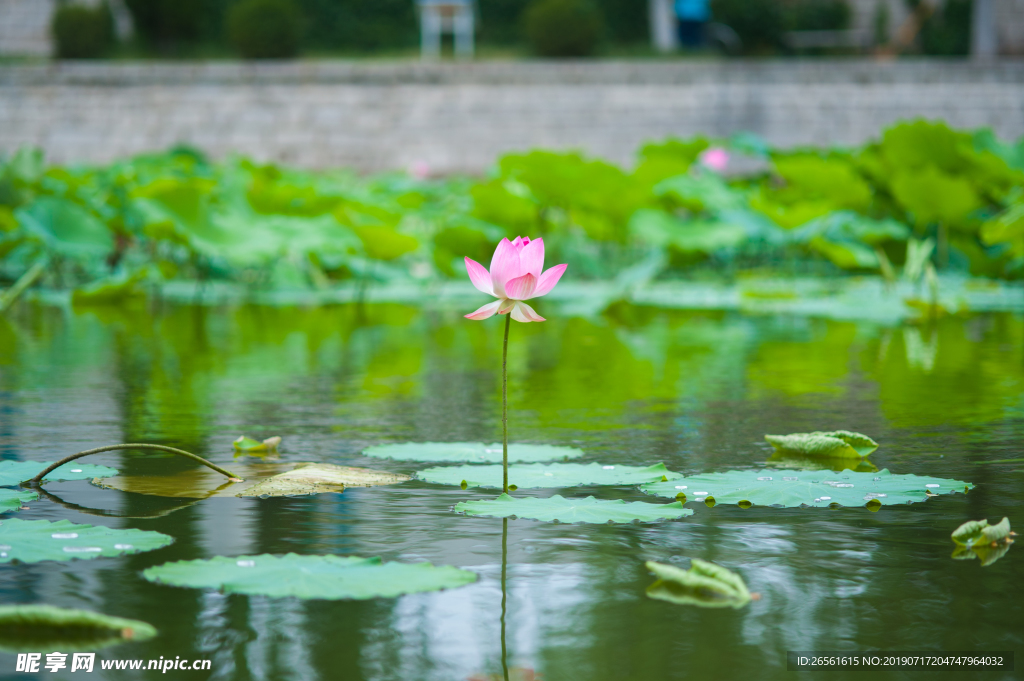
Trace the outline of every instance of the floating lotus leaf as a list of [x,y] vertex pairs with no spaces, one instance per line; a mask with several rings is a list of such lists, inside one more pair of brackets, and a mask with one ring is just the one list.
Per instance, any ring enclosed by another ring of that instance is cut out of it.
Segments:
[[0,563],[6,563],[16,560],[26,563],[32,563],[49,560],[62,561],[116,556],[158,549],[168,545],[173,541],[172,537],[156,532],[133,529],[119,529],[97,526],[75,524],[65,520],[60,521],[7,519],[0,526]]
[[964,546],[989,545],[995,542],[1003,542],[1011,536],[1010,522],[1006,516],[997,525],[989,525],[987,519],[976,521],[968,521],[957,528],[951,535],[953,541]]
[[765,439],[775,447],[777,451],[814,457],[842,458],[864,457],[877,450],[878,444],[868,436],[848,431],[838,431],[802,433],[786,435],[766,435]]
[[140,641],[156,636],[157,630],[146,622],[115,617],[84,610],[68,609],[45,605],[18,605],[14,606],[0,606],[0,649],[13,653],[44,650],[49,651],[74,652],[94,650],[129,641]]
[[[39,473],[49,467],[53,462],[19,461],[8,460],[0,462],[0,486],[15,486],[22,482],[32,479]],[[56,469],[47,475],[44,481],[80,480],[94,478],[110,477],[119,474],[116,469],[98,465],[82,464],[77,461],[73,461]]]
[[753,599],[742,578],[737,574],[723,567],[696,558],[692,560],[690,571],[684,570],[673,566],[652,561],[645,562],[646,567],[659,578],[647,588],[647,595],[652,598],[679,604],[715,608],[724,607],[741,608]]
[[951,557],[956,560],[977,559],[981,561],[981,566],[985,567],[1001,559],[1010,550],[1011,542],[1001,542],[994,545],[982,544],[971,546],[958,545]]
[[92,481],[100,487],[156,496],[187,498],[281,496],[296,496],[343,491],[345,487],[394,484],[410,480],[409,476],[370,469],[339,466],[319,463],[298,463],[248,464],[232,464],[232,471],[245,479],[235,483],[205,466],[164,476],[156,475],[122,476]]
[[[457,463],[502,463],[503,449],[500,443],[488,445],[481,443],[427,443],[408,443],[381,445],[368,448],[362,453],[370,457],[409,461]],[[508,462],[531,463],[573,459],[581,457],[584,453],[577,448],[548,445],[518,444],[509,444],[508,449]]]
[[640,489],[647,493],[669,498],[678,498],[681,493],[689,501],[704,501],[712,498],[714,503],[735,503],[743,505],[769,505],[786,507],[811,506],[827,507],[831,505],[880,507],[878,506],[924,501],[931,495],[966,491],[971,485],[962,481],[904,474],[892,474],[886,469],[874,473],[845,470],[840,473],[824,471],[768,470],[739,470],[690,476],[679,480],[643,485]]
[[384,563],[378,558],[301,555],[290,553],[282,556],[268,554],[233,557],[218,556],[211,559],[172,562],[144,570],[143,576],[150,581],[175,586],[216,589],[229,593],[312,599],[366,599],[378,597],[392,598],[405,594],[459,587],[474,582],[477,578],[475,573],[449,566],[436,567],[428,563],[407,564],[394,562]]
[[[618,465],[556,463],[552,464],[522,464],[509,466],[509,484],[521,488],[543,488],[572,487],[582,485],[616,485],[635,484],[680,478],[681,474],[670,471],[661,463],[646,467]],[[501,466],[467,466],[437,467],[417,472],[416,477],[424,481],[438,484],[461,485],[464,481],[467,487],[482,487],[503,488],[503,470]]]
[[692,515],[692,510],[683,508],[682,503],[656,504],[618,500],[600,500],[593,497],[566,499],[559,495],[543,499],[528,497],[515,498],[503,493],[497,499],[463,502],[456,504],[453,511],[475,516],[498,517],[513,517],[545,521],[554,521],[566,523],[607,523],[652,522]]
[[23,504],[36,500],[39,496],[34,492],[29,490],[0,488],[0,513],[19,510]]
[[241,436],[232,442],[234,449],[239,452],[250,453],[264,453],[276,451],[282,440],[279,436],[270,437],[262,441],[255,440],[246,436]]

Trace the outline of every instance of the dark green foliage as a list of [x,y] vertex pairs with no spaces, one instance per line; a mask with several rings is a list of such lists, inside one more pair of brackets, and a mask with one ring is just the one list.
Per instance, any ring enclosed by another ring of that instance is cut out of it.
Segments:
[[849,28],[851,16],[851,9],[847,0],[796,0],[787,5],[787,27],[792,30],[841,30]]
[[522,28],[524,11],[530,0],[478,0],[477,5],[478,10],[479,40],[490,44],[508,45],[523,42],[523,32]]
[[772,51],[780,45],[785,25],[785,18],[782,5],[776,0],[711,0],[711,8],[714,21],[727,25],[735,31],[742,41],[744,53],[762,53]]
[[204,2],[204,0],[125,0],[125,4],[130,12],[137,35],[145,42],[156,45],[167,45],[195,40],[200,37],[211,10],[218,14],[223,10],[223,2]]
[[972,8],[972,0],[946,0],[940,10],[933,13],[925,22],[921,31],[921,47],[926,54],[950,56],[968,54],[970,50],[970,43]]
[[582,57],[592,55],[595,51],[602,32],[603,20],[599,9],[592,3],[586,0],[535,0],[528,7],[524,16],[524,23],[527,36],[534,51],[543,57]]
[[297,0],[307,20],[304,45],[319,49],[364,51],[398,49],[412,47],[418,44],[418,21],[415,0]]
[[293,57],[298,54],[302,19],[299,8],[290,0],[243,0],[230,9],[226,20],[229,42],[234,49],[246,59],[268,59]]
[[613,42],[621,44],[645,44],[649,42],[649,35],[648,0],[597,0],[596,4],[603,16],[607,38]]
[[95,8],[82,5],[63,5],[58,8],[53,17],[51,28],[55,44],[56,56],[62,59],[98,58],[103,56],[114,44],[114,28],[113,17],[108,5],[104,3]]

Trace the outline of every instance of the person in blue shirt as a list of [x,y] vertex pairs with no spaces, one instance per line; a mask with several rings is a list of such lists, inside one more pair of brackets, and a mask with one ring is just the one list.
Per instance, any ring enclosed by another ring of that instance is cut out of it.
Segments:
[[704,25],[710,19],[709,0],[675,0],[675,12],[678,20],[677,24],[679,40],[684,47],[691,49],[700,47],[703,41]]

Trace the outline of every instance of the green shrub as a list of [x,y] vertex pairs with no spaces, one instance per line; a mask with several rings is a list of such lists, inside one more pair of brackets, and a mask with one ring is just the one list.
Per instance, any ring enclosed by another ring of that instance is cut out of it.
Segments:
[[207,12],[207,5],[216,4],[203,0],[123,0],[131,15],[136,34],[144,42],[163,46],[194,40],[200,37]]
[[527,37],[533,48],[539,55],[547,57],[579,57],[592,55],[596,48],[601,34],[603,21],[600,12],[595,5],[587,0],[535,0],[526,9],[524,19]]
[[96,7],[72,4],[60,6],[54,14],[51,26],[57,57],[63,59],[97,58],[102,56],[112,47],[114,40],[114,26],[113,17],[108,5],[104,3]]
[[851,16],[851,9],[849,3],[845,0],[796,0],[788,6],[787,26],[793,30],[843,30],[849,27]]
[[231,46],[247,59],[266,59],[294,57],[298,52],[300,42],[302,17],[298,8],[291,0],[243,0],[230,8],[227,18],[228,39]]
[[969,54],[970,48],[970,39],[972,19],[972,0],[945,0],[940,10],[931,14],[922,26],[921,35],[921,48],[927,54],[949,56]]
[[714,21],[727,25],[735,31],[742,41],[744,53],[763,53],[775,50],[781,43],[785,25],[783,6],[776,0],[712,0],[711,8]]

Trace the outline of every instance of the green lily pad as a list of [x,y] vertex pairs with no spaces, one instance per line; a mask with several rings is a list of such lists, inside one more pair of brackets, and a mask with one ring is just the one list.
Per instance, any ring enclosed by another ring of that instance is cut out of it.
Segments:
[[1003,542],[1011,536],[1010,522],[1005,516],[997,525],[989,525],[987,519],[976,521],[968,521],[957,528],[951,535],[954,542],[967,547],[978,545],[989,545],[995,542]]
[[869,437],[862,434],[848,431],[839,430],[837,431],[803,433],[784,435],[766,435],[765,439],[780,452],[798,454],[814,457],[840,458],[845,457],[863,457],[869,455],[878,448],[878,444]]
[[234,449],[239,452],[250,453],[264,453],[276,451],[282,440],[281,436],[276,436],[260,441],[245,436],[241,436],[232,442]]
[[[572,487],[582,485],[617,485],[636,484],[681,478],[681,474],[670,471],[661,463],[646,467],[618,465],[556,463],[552,464],[522,464],[509,466],[509,484],[521,488],[549,488]],[[416,473],[417,478],[430,483],[477,487],[503,488],[503,470],[501,466],[478,466],[466,465],[451,467],[434,467]]]
[[968,546],[958,545],[951,557],[956,560],[977,559],[981,561],[981,566],[985,567],[999,560],[1010,550],[1011,542],[1001,542],[994,545],[989,545],[981,544],[973,546]]
[[34,492],[29,490],[0,488],[0,513],[12,511],[20,510],[23,504],[36,500],[39,496]]
[[651,561],[645,562],[646,567],[659,578],[647,588],[647,595],[652,598],[678,604],[714,608],[726,607],[741,608],[751,601],[752,597],[743,580],[739,575],[723,567],[698,559],[694,558],[688,571],[666,564]]
[[924,501],[932,495],[965,491],[973,485],[962,481],[904,474],[892,474],[886,469],[874,473],[845,470],[840,473],[818,471],[774,470],[738,470],[689,476],[680,480],[643,485],[640,489],[647,493],[669,498],[679,498],[680,493],[689,501],[704,501],[712,498],[714,503],[735,503],[743,505],[768,505],[786,507],[810,506],[825,507],[832,505],[877,507],[887,505]]
[[[119,474],[116,469],[98,465],[82,464],[76,461],[72,461],[56,469],[47,475],[44,481],[55,481],[78,480],[94,478],[110,477]],[[0,464],[0,486],[15,486],[22,482],[32,479],[40,472],[51,466],[53,462],[19,461],[4,460]]]
[[14,606],[0,606],[0,650],[16,653],[37,650],[58,650],[62,652],[74,652],[94,650],[130,641],[139,641],[152,638],[158,631],[147,623],[136,620],[120,618],[84,610],[60,608],[47,605],[18,605]]
[[623,500],[600,500],[593,497],[566,499],[559,495],[543,499],[528,497],[515,498],[503,493],[498,499],[462,502],[455,505],[453,511],[473,516],[498,517],[514,517],[551,522],[576,523],[608,523],[653,522],[692,515],[693,511],[685,508],[678,502],[666,504],[652,504],[641,502],[627,502]]
[[378,558],[301,555],[290,553],[283,556],[265,554],[252,556],[227,557],[219,556],[206,560],[178,561],[150,568],[143,572],[144,577],[153,582],[175,586],[216,589],[229,593],[312,599],[366,599],[380,597],[392,598],[405,594],[459,587],[477,581],[475,573],[449,566],[436,567],[428,563],[405,564],[395,562],[385,563]]
[[[370,457],[408,461],[456,463],[502,463],[503,449],[501,443],[486,445],[482,443],[408,443],[381,445],[368,448],[362,453]],[[519,444],[509,444],[508,449],[508,461],[518,463],[531,463],[580,458],[584,453],[578,448],[547,445]]]
[[183,498],[291,496],[298,496],[332,492],[341,492],[347,487],[395,484],[409,480],[409,476],[370,469],[340,466],[318,463],[233,464],[231,471],[245,478],[240,482],[234,482],[204,466],[164,476],[156,475],[120,476],[92,481],[100,487],[156,496]]
[[116,556],[158,549],[168,545],[173,541],[172,537],[156,532],[133,529],[118,529],[96,526],[75,524],[65,520],[58,521],[9,519],[0,524],[0,563],[6,563],[16,560],[26,563],[32,563],[49,560],[62,561]]

